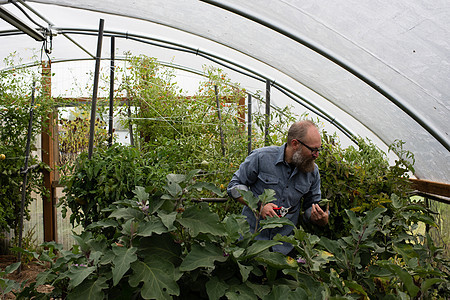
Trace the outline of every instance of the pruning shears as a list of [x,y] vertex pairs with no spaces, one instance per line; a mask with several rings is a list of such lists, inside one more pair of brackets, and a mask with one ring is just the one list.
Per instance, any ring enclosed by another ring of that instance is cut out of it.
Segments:
[[292,206],[288,208],[284,207],[280,206],[282,207],[277,207],[273,208],[279,217],[283,217],[287,214],[293,211],[293,207]]

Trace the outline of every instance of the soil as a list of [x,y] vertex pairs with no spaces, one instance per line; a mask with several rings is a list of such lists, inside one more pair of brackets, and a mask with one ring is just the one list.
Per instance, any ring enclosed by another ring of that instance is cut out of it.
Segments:
[[[23,263],[20,272],[17,270],[12,273],[7,275],[6,278],[16,281],[21,283],[25,281],[28,284],[35,281],[37,275],[41,272],[45,270],[45,267],[40,265],[33,262],[31,262],[25,265]],[[8,266],[16,262],[18,257],[11,255],[0,255],[0,270],[4,270]],[[39,286],[39,291],[44,293],[51,292],[52,288],[51,286]],[[14,299],[16,298],[12,292],[6,294],[2,299]]]

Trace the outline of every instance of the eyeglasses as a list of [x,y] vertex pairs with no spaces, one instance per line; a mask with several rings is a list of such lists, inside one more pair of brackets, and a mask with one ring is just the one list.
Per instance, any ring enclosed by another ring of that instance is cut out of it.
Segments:
[[317,153],[317,154],[323,149],[322,147],[316,148],[312,148],[305,144],[301,141],[298,139],[294,139],[304,146],[309,149],[312,153],[312,154]]

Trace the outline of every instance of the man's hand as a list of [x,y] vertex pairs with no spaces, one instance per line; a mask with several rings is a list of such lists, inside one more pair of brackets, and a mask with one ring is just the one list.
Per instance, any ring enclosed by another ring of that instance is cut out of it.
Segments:
[[311,214],[310,218],[311,222],[321,226],[324,226],[328,224],[329,211],[329,207],[327,204],[327,210],[325,211],[324,212],[318,204],[312,204],[311,210]]
[[274,203],[269,203],[260,208],[260,214],[263,219],[265,219],[268,217],[279,217],[275,210],[272,208],[277,208],[277,204],[276,206]]

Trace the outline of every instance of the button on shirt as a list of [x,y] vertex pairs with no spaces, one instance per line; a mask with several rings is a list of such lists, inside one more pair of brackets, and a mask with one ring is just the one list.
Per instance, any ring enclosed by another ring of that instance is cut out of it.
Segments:
[[[287,208],[293,207],[290,213],[285,216],[295,224],[297,224],[301,208],[305,211],[304,218],[309,221],[311,206],[321,200],[320,181],[319,171],[317,165],[315,165],[314,171],[309,173],[300,172],[296,167],[292,170],[289,164],[285,162],[284,155],[286,144],[282,146],[271,146],[257,149],[253,151],[249,155],[234,174],[228,186],[227,191],[230,196],[235,199],[241,196],[238,190],[251,190],[256,197],[262,194],[265,189],[274,189],[276,201],[272,202],[279,207],[282,206]],[[269,240],[279,233],[285,236],[292,234],[293,226],[284,226],[281,228],[265,229],[255,238],[262,240]],[[255,231],[256,218],[251,210],[248,206],[244,206],[242,214],[246,216],[251,232]],[[273,250],[287,255],[294,247],[286,242],[285,244],[273,246]],[[303,203],[300,202],[303,196]]]

